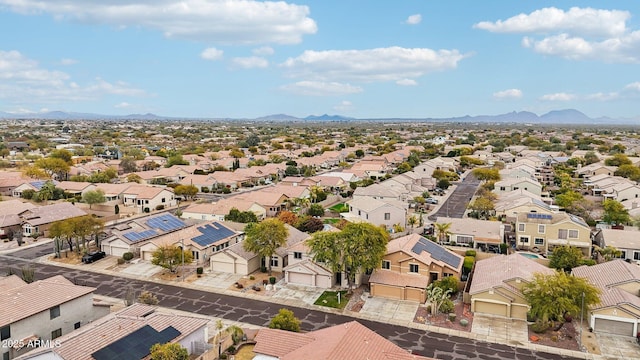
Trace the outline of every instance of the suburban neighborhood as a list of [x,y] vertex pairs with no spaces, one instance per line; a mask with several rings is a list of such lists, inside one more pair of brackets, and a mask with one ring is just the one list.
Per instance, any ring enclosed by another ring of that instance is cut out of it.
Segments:
[[[560,127],[513,129],[500,126],[478,129],[398,123],[383,127],[372,123],[352,125],[229,123],[162,123],[11,120],[1,124],[4,134],[0,147],[0,272],[0,323],[3,359],[153,359],[156,352],[173,351],[198,359],[296,359],[363,358],[400,359],[463,358],[461,354],[446,354],[425,344],[385,337],[366,325],[373,321],[440,336],[466,339],[478,345],[493,343],[534,352],[536,358],[550,357],[587,359],[640,357],[636,336],[640,333],[640,142],[636,128],[601,131]],[[177,297],[195,291],[279,306],[278,313],[266,322],[245,316],[215,317],[203,307],[194,313],[185,311],[169,296],[146,288],[174,285]],[[104,286],[87,281],[93,276],[108,276],[119,285],[118,296],[105,295]],[[345,322],[319,324],[299,318],[304,314],[344,315]]]

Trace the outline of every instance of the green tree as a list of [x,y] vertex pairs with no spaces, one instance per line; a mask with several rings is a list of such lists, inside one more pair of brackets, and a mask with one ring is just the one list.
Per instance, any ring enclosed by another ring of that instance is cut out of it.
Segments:
[[631,160],[625,155],[623,154],[614,154],[612,157],[605,159],[605,165],[610,166],[615,166],[628,165],[632,164]]
[[357,272],[380,267],[383,258],[386,251],[386,246],[389,240],[389,234],[384,228],[367,223],[349,223],[339,232],[318,232],[307,242],[315,261],[324,262],[334,271],[344,271],[349,291],[352,291],[352,285]]
[[554,248],[552,254],[549,256],[550,260],[549,267],[559,270],[562,270],[566,272],[570,272],[574,267],[580,266],[583,258],[583,252],[578,248],[565,245],[566,246],[558,246]]
[[259,223],[250,223],[245,229],[246,237],[243,243],[243,248],[247,251],[255,253],[266,259],[268,267],[268,274],[271,275],[272,268],[271,263],[271,258],[278,248],[284,246],[289,235],[288,230],[283,222],[276,218],[266,219]]
[[90,205],[90,210],[92,206],[92,205],[106,202],[105,194],[103,190],[99,189],[95,190],[93,190],[85,192],[82,196],[82,201]]
[[182,155],[177,154],[179,155],[174,155],[169,157],[165,166],[166,167],[168,168],[175,165],[189,165],[189,162],[182,157]]
[[131,157],[126,157],[121,160],[120,165],[124,173],[129,173],[136,172],[137,170],[137,165],[135,159]]
[[558,206],[564,208],[568,210],[575,208],[576,203],[583,201],[584,197],[576,191],[567,191],[563,193],[556,196],[555,201]]
[[183,250],[179,247],[174,245],[163,245],[157,248],[153,253],[151,261],[153,265],[157,265],[174,272],[178,265],[191,263],[193,259],[191,251]]
[[438,241],[441,244],[446,241],[451,233],[450,234],[450,229],[452,225],[451,223],[435,223],[435,230]]
[[242,158],[246,156],[245,155],[244,153],[241,149],[237,148],[233,148],[229,153],[230,156],[236,159]]
[[150,349],[150,360],[189,360],[189,355],[187,349],[182,346],[178,343],[173,343],[169,342],[164,344],[157,344],[153,345]]
[[192,185],[179,185],[174,188],[174,193],[179,196],[185,196],[186,199],[192,199],[196,196],[198,192],[198,188],[196,186]]
[[431,309],[432,315],[436,315],[441,306],[449,297],[449,296],[452,291],[450,289],[446,289],[446,290],[441,287],[435,286],[435,283],[430,283],[426,288],[426,301],[431,304]]
[[232,208],[229,213],[230,214],[225,215],[225,220],[237,222],[242,223],[257,223],[258,221],[257,215],[251,211],[240,211],[236,208]]
[[615,200],[605,200],[603,203],[604,214],[603,215],[603,221],[607,223],[617,225],[630,223],[631,219],[629,212],[624,207],[621,203]]
[[414,214],[407,219],[407,223],[412,229],[418,223],[418,219]]
[[484,181],[496,181],[500,180],[500,177],[499,170],[494,168],[476,168],[472,170],[472,174],[479,180]]
[[618,258],[622,255],[622,251],[621,251],[616,248],[612,246],[607,246],[604,248],[599,247],[595,246],[595,251],[603,258],[605,262],[608,261]]
[[307,213],[311,216],[323,216],[324,214],[324,208],[319,204],[312,204],[309,208]]
[[280,309],[277,315],[274,316],[271,320],[268,327],[272,329],[277,329],[294,332],[300,332],[300,319],[296,318],[294,314],[291,310],[285,309]]
[[58,158],[42,158],[37,160],[33,165],[41,169],[50,177],[57,176],[59,179],[63,179],[68,173],[70,169],[70,165],[62,159]]
[[49,181],[45,182],[37,193],[37,198],[40,200],[45,202],[45,205],[48,200],[53,198],[55,190],[55,185],[52,181]]
[[472,203],[468,205],[468,208],[478,213],[479,218],[486,219],[494,213],[495,207],[494,202],[490,198],[486,197],[477,197]]
[[49,154],[50,159],[51,158],[55,158],[60,159],[67,163],[68,164],[72,164],[72,160],[73,154],[69,150],[63,149],[57,149],[53,151]]
[[614,175],[623,177],[635,181],[640,181],[640,168],[636,166],[630,164],[626,164],[618,167],[619,168],[615,171]]
[[552,321],[563,321],[565,315],[568,314],[575,316],[581,314],[583,295],[584,297],[584,317],[590,307],[599,303],[599,289],[590,284],[586,279],[573,276],[561,271],[550,274],[535,273],[532,281],[524,284],[522,292],[531,307],[530,312],[533,316],[545,322]]

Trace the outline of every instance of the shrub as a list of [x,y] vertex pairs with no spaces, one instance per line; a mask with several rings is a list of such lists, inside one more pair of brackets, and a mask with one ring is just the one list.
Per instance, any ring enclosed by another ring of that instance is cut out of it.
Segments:
[[160,204],[156,206],[155,210],[162,210],[166,207],[162,204]]
[[467,319],[462,319],[459,321],[460,325],[461,325],[465,327],[468,326],[468,322],[469,323]]
[[449,313],[448,316],[449,321],[454,322],[456,318],[457,315],[454,313]]
[[270,285],[271,283],[272,285],[276,283],[276,278],[272,276],[272,277],[269,278]]
[[551,325],[549,321],[536,320],[536,322],[535,323],[531,325],[531,330],[536,333],[543,333],[550,328]]
[[249,278],[251,280],[255,280],[255,278],[252,274]]
[[151,305],[157,305],[159,302],[158,298],[152,293],[148,291],[144,291],[139,295],[138,300],[139,302],[144,304]]
[[144,213],[149,213],[150,211],[149,207],[145,207],[143,210]]
[[196,271],[197,275],[202,275],[203,273],[203,267],[197,267]]
[[449,276],[438,280],[434,283],[434,286],[441,288],[445,291],[450,290],[452,294],[454,294],[458,292],[458,279],[453,276]]
[[126,252],[122,255],[122,259],[126,261],[129,261],[133,259],[134,258],[134,254],[131,252]]
[[466,256],[464,257],[463,268],[463,273],[465,274],[469,274],[471,271],[473,267],[475,260],[475,258],[471,256]]
[[117,264],[119,265],[123,265],[125,262],[126,261],[122,258],[118,258],[117,260]]
[[447,299],[443,301],[439,308],[439,311],[443,313],[449,313],[453,311],[454,307],[454,302],[449,299]]
[[476,256],[476,251],[474,250],[468,250],[465,252],[465,256],[477,257]]
[[220,359],[225,360],[228,358],[227,354],[224,354],[224,353],[220,355]]
[[234,354],[236,353],[236,349],[235,346],[231,345],[227,350],[228,353],[230,354]]
[[267,267],[265,266],[261,266],[260,270],[262,273],[266,273],[267,271]]

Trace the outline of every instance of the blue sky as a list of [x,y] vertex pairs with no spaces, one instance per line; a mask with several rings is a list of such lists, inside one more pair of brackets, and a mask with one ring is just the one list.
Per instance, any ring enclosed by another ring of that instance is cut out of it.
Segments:
[[400,0],[396,1],[330,0],[273,2],[242,0],[0,0],[0,111],[24,113],[56,110],[108,114],[154,113],[163,116],[252,118],[281,113],[302,117],[327,113],[360,118],[416,118],[495,114],[517,111],[532,111],[540,115],[551,110],[574,108],[592,117],[640,117],[640,1],[470,1]]

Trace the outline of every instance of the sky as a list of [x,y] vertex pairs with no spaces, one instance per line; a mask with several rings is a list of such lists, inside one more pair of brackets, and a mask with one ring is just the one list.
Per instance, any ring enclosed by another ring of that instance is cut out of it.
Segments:
[[0,112],[21,113],[60,111],[118,115],[151,113],[163,116],[199,118],[255,118],[278,113],[302,118],[310,115],[335,114],[357,118],[444,118],[471,115],[494,115],[517,111],[530,111],[540,115],[552,110],[576,109],[592,117],[640,118],[640,1],[622,1],[392,0],[304,0],[288,1],[216,0],[0,0]]

